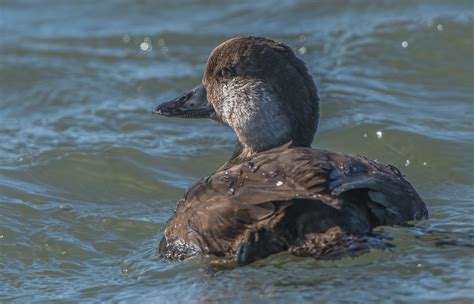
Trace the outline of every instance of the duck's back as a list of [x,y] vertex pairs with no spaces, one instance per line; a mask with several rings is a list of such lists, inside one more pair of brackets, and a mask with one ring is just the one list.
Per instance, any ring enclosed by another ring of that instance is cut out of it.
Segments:
[[169,258],[184,258],[198,254],[210,254],[233,257],[238,263],[244,264],[283,250],[288,250],[294,254],[318,256],[326,255],[343,240],[369,233],[375,226],[401,224],[427,217],[427,210],[424,203],[413,188],[395,167],[362,157],[300,147],[292,148],[287,145],[257,154],[250,160],[217,172],[193,186],[179,203],[174,216],[170,221],[160,245],[160,253]]

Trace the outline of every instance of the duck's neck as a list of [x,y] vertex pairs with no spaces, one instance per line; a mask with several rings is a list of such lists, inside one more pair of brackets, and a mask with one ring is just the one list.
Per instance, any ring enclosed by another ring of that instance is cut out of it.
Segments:
[[227,83],[223,88],[223,100],[215,105],[217,111],[220,115],[222,121],[234,130],[237,140],[235,151],[229,163],[235,163],[242,162],[250,158],[255,154],[264,151],[280,146],[288,142],[292,136],[292,123],[289,115],[279,95],[269,88],[263,81],[255,79],[251,81],[245,79],[235,78]]
[[220,169],[226,169],[232,166],[240,164],[250,160],[255,154],[276,148],[284,145],[288,147],[301,146],[306,146],[304,145],[299,145],[297,142],[296,144],[291,140],[281,143],[277,144],[266,149],[262,151],[257,151],[251,147],[245,146],[241,142],[237,140],[235,146],[234,151],[231,157]]
[[223,168],[228,168],[228,167],[242,163],[248,160],[251,157],[246,157],[244,153],[243,154],[244,146],[237,140],[235,144],[234,152],[233,153],[231,157],[222,167]]
[[256,154],[259,153],[253,149],[251,149],[242,144],[239,140],[237,140],[235,146],[234,151],[231,157],[224,165],[220,167],[220,170],[223,170],[235,165],[237,165],[249,160]]

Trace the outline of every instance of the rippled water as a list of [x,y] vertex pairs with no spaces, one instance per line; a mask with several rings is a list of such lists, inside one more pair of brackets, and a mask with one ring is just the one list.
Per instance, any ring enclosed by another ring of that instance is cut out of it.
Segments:
[[[474,297],[474,222],[473,157],[474,15],[471,1],[262,1],[226,2],[205,0],[167,2],[145,1],[11,1],[0,1],[0,301],[27,302],[45,300],[152,302],[213,302],[217,301],[302,302],[471,302]],[[397,247],[389,251],[374,251],[362,257],[322,263],[282,253],[238,269],[213,268],[199,259],[183,264],[163,263],[156,255],[156,244],[179,196],[194,182],[220,166],[232,153],[234,136],[231,131],[210,121],[169,119],[150,115],[155,105],[199,83],[207,55],[219,42],[240,34],[262,35],[287,42],[308,65],[319,86],[323,109],[320,130],[313,146],[368,156],[399,166],[427,202],[432,217],[411,228],[383,227]]]

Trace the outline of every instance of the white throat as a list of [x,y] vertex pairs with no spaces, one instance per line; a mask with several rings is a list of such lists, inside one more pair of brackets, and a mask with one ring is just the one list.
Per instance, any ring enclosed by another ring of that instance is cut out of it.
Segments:
[[263,83],[259,81],[246,81],[242,79],[233,79],[223,88],[224,98],[220,111],[222,117],[234,130],[239,140],[244,146],[244,154],[251,154],[273,148],[283,144],[289,141],[291,130],[289,120],[283,112],[274,96],[268,91]]

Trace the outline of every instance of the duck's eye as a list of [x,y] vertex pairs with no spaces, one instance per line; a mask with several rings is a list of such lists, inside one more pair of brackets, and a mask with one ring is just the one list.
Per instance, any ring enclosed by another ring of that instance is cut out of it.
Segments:
[[223,68],[219,71],[219,76],[226,79],[230,78],[232,76],[232,72],[230,68],[225,67]]

